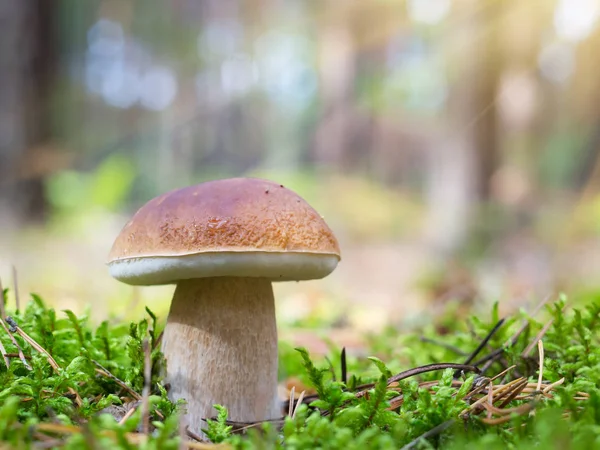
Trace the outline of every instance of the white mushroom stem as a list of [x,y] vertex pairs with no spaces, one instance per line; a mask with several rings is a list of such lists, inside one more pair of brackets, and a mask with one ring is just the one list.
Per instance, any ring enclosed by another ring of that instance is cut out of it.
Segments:
[[215,416],[214,403],[228,407],[230,421],[251,422],[282,417],[281,408],[277,396],[277,373],[278,363],[276,318],[273,292],[271,283],[268,279],[260,278],[217,277],[180,281],[177,285],[164,334],[162,348],[167,360],[166,383],[170,384],[170,398],[187,400],[187,422],[193,431],[198,432],[207,425],[202,419]]

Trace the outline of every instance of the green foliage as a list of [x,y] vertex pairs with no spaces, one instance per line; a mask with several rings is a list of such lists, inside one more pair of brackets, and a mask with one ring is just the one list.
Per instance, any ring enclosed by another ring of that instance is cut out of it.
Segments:
[[[177,448],[179,436],[178,421],[178,405],[168,400],[166,390],[160,384],[160,374],[164,365],[163,354],[155,347],[159,330],[153,313],[148,310],[149,320],[145,319],[128,327],[103,322],[94,330],[89,324],[86,316],[78,317],[70,311],[64,311],[64,318],[58,318],[54,310],[47,307],[38,296],[32,294],[32,300],[22,313],[11,313],[17,325],[47,353],[39,352],[27,342],[20,333],[14,332],[9,336],[2,330],[0,341],[9,356],[10,365],[0,364],[0,440],[7,441],[14,445],[31,441],[31,434],[26,427],[48,423],[73,426],[85,425],[86,433],[74,434],[63,442],[66,448],[79,448],[92,437],[103,442],[123,441],[125,432],[135,430],[141,419],[139,411],[134,414],[122,425],[109,412],[114,408],[135,405],[144,384],[143,372],[144,358],[142,343],[147,337],[152,345],[152,394],[149,398],[151,420],[161,422],[153,423],[155,442],[172,440],[171,447]],[[52,357],[57,366],[53,367],[48,356]],[[25,359],[17,357],[20,348]],[[109,431],[108,437],[99,437]]]
[[326,380],[325,375],[329,370],[325,368],[319,369],[315,367],[309,356],[308,352],[302,348],[296,348],[303,360],[305,369],[311,382],[315,388],[319,399],[311,403],[311,406],[328,412],[333,419],[339,410],[345,402],[353,398],[353,394],[343,391],[343,383],[331,380]]
[[227,425],[228,412],[227,408],[221,405],[214,405],[214,407],[218,413],[216,420],[207,419],[207,428],[202,430],[206,435],[208,439],[215,443],[221,442],[228,438],[231,434],[232,426]]
[[[391,328],[372,340],[373,357],[347,359],[348,383],[338,378],[340,353],[335,349],[325,361],[313,358],[306,349],[281,346],[280,355],[285,374],[297,376],[313,388],[316,395],[307,395],[305,403],[293,405],[293,414],[280,421],[265,422],[240,435],[227,419],[227,407],[216,404],[217,418],[208,422],[203,432],[212,443],[240,449],[397,449],[410,444],[411,448],[468,449],[595,448],[600,445],[600,302],[593,302],[582,308],[568,309],[564,297],[549,307],[540,322],[522,313],[501,322],[496,304],[488,318],[474,317],[462,322],[449,317],[435,325],[447,333],[440,337],[433,328],[425,330],[425,336],[401,335]],[[79,317],[68,310],[59,315],[35,295],[22,312],[9,312],[23,332],[13,330],[10,335],[0,329],[0,340],[10,358],[9,368],[0,363],[0,440],[15,448],[32,448],[40,438],[54,439],[56,448],[176,449],[181,447],[180,412],[183,401],[171,402],[160,379],[166,363],[159,349],[161,324],[149,309],[145,319],[128,325],[103,322],[94,329],[84,315]],[[434,370],[411,376],[399,372],[427,364],[445,362],[462,363],[487,336],[489,341],[474,361],[498,349],[502,350],[481,375],[457,373],[454,369]],[[512,398],[502,398],[496,390],[492,394],[494,408],[488,411],[476,405],[489,400],[487,390],[491,383],[504,389],[524,380],[536,387],[539,372],[536,335],[544,336],[543,395],[534,389],[514,391]],[[150,348],[152,374],[148,416],[143,418],[139,400],[144,384],[144,348]],[[493,377],[510,365],[516,366],[492,381]],[[11,337],[23,351],[24,360],[18,357],[18,350]],[[149,423],[149,433],[141,433],[143,423]],[[132,413],[122,419],[125,410]],[[31,339],[40,346],[31,346]]]
[[62,219],[79,214],[84,214],[98,208],[108,211],[115,211],[122,207],[130,192],[136,176],[136,169],[130,158],[116,153],[106,158],[93,173],[76,172],[71,170],[58,172],[48,178],[46,185],[47,196],[55,214]]

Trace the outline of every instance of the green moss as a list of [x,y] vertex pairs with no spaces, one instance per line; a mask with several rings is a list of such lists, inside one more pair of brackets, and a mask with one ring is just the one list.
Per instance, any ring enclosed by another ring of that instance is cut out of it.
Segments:
[[[239,425],[227,422],[227,408],[216,406],[217,416],[204,431],[213,442],[235,448],[338,449],[421,448],[462,449],[594,448],[600,444],[600,302],[592,302],[582,308],[567,309],[564,298],[549,306],[541,319],[521,314],[500,321],[496,306],[488,319],[473,317],[464,322],[446,318],[421,334],[401,334],[389,328],[371,341],[372,358],[350,358],[342,364],[340,351],[334,348],[327,359],[316,360],[304,349],[293,349],[283,343],[280,351],[282,374],[298,376],[317,393],[305,396],[303,404],[292,404],[292,417],[254,426],[240,433]],[[85,316],[78,317],[70,311],[57,313],[34,294],[23,312],[8,311],[12,319],[0,333],[9,367],[0,360],[0,440],[15,448],[32,448],[38,444],[59,448],[179,448],[182,439],[188,439],[181,430],[179,417],[184,403],[172,404],[161,381],[165,361],[160,351],[161,323],[149,309],[145,319],[131,324],[104,322],[94,329]],[[486,372],[479,374],[476,367],[464,372],[442,366],[411,370],[430,363],[465,363],[468,357]],[[543,336],[542,394],[536,390],[539,371],[536,336]],[[493,408],[487,405],[489,383],[495,384]],[[149,364],[151,380],[144,380],[145,364]],[[441,337],[434,330],[445,330]],[[487,345],[479,346],[488,337]]]

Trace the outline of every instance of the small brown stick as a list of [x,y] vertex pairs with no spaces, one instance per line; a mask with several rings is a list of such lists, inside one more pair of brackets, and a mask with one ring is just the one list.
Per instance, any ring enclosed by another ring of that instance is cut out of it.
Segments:
[[140,401],[143,397],[139,394],[124,382],[115,376],[111,373],[98,362],[95,360],[91,360],[93,364],[97,366],[95,372],[100,375],[110,379],[126,391],[136,400]]
[[[523,320],[520,328],[504,343],[503,347],[497,349],[493,351],[488,355],[481,358],[472,364],[476,366],[484,365],[481,369],[482,373],[485,373],[497,358],[501,356],[504,352],[506,347],[509,347],[515,345],[518,339],[530,324],[527,320]],[[547,295],[534,309],[531,314],[532,317],[536,315],[541,309],[550,299],[552,295]]]
[[525,404],[510,408],[500,408],[488,403],[484,403],[483,405],[487,410],[492,412],[492,413],[497,415],[502,416],[510,415],[514,413],[518,414],[523,412],[523,406],[532,404],[530,403]]
[[386,410],[392,411],[402,406],[404,402],[404,400],[403,395],[398,395],[400,396],[395,397],[388,401],[390,406]]
[[459,348],[450,344],[444,343],[446,342],[436,340],[425,336],[420,336],[419,340],[422,342],[432,344],[448,350],[461,356],[467,356],[467,353],[462,350]]
[[[482,405],[485,408],[486,405],[493,405],[494,397],[493,387],[493,383],[490,381],[488,389],[487,398],[487,402],[483,402]],[[488,419],[492,419],[492,414],[488,409]]]
[[295,390],[295,386],[292,386],[292,388],[290,391],[290,395],[288,407],[288,416],[290,416],[291,418],[294,408],[294,404]]
[[187,436],[197,441],[202,442],[206,442],[206,439],[205,439],[193,431],[189,429],[189,426],[186,426],[185,433],[186,431]]
[[[0,278],[0,321],[3,321],[6,316],[4,298],[4,291],[1,280]],[[0,352],[2,353],[3,359],[8,370],[10,366],[10,360],[8,356],[4,346],[0,340]]]
[[542,382],[543,378],[544,358],[544,349],[543,342],[540,338],[538,341],[539,363],[539,374],[538,381],[536,389],[537,391],[541,391]]
[[508,383],[508,384],[496,386],[488,385],[489,388],[485,395],[476,401],[467,408],[460,413],[460,416],[463,417],[478,408],[482,407],[482,405],[488,398],[489,392],[493,392],[494,396],[494,401],[498,401],[505,397],[506,395],[511,393],[515,389],[514,386],[523,384],[523,386],[527,384],[527,379],[519,378]]
[[[557,386],[563,384],[565,380],[565,378],[564,377],[559,380],[545,387],[542,392],[546,393],[552,390]],[[586,398],[590,398],[588,394]]]
[[503,408],[516,398],[516,397],[520,395],[524,388],[527,384],[526,380],[523,380],[526,382],[522,382],[518,384],[516,384],[516,387],[510,391],[507,392],[506,395],[502,395],[498,400],[502,399],[502,401],[499,406],[499,407]]
[[[388,388],[401,380],[424,373],[432,371],[441,370],[449,368],[473,372],[479,374],[480,370],[476,367],[472,365],[468,365],[452,363],[434,363],[407,370],[395,375],[387,380],[387,384]],[[369,389],[373,387],[375,383],[368,383],[356,387],[357,391],[355,395],[357,399],[367,394]],[[315,394],[307,396],[303,396],[303,401],[308,402],[319,397]],[[324,411],[322,415],[327,416],[330,412]]]
[[[490,418],[492,419],[486,418],[482,419],[482,423],[483,422],[488,425],[498,425],[503,424],[512,420],[512,415],[506,415],[499,418]],[[533,403],[527,403],[519,406],[519,413],[522,414],[530,412],[536,407]]]
[[465,401],[482,392],[489,386],[491,379],[487,377],[482,377],[474,383],[474,386],[472,390],[462,399],[465,400]]
[[517,367],[515,366],[517,365],[513,365],[508,367],[498,374],[491,378],[490,379],[491,381],[495,381],[496,379],[500,378],[510,371]]
[[[528,357],[531,352],[538,341],[541,340],[553,323],[554,319],[551,319],[545,324],[532,341],[523,351],[521,355],[523,357]],[[561,311],[563,313],[567,310],[567,305],[565,305]]]
[[15,300],[16,310],[19,311],[20,309],[20,297],[18,287],[18,279],[16,267],[13,264],[12,269],[12,273],[14,290]]
[[10,367],[10,360],[7,353],[5,348],[1,341],[0,342],[0,353],[2,354],[5,365],[7,369]]
[[40,345],[23,330],[16,323],[13,318],[7,317],[6,321],[11,325],[12,329],[11,331],[16,332],[20,336],[33,348],[38,352],[44,354],[47,358],[49,363],[58,374],[60,367],[51,355]]
[[[17,349],[19,358],[23,364],[28,370],[32,370],[32,368],[26,360],[25,356],[23,353],[21,348],[11,332],[14,327],[13,326],[14,322],[11,318],[7,317],[6,319],[0,320],[0,323],[8,335],[10,340]],[[5,322],[9,323],[11,330],[7,327]],[[8,322],[10,318],[11,322]]]
[[[487,334],[476,348],[467,358],[463,364],[471,364],[475,358],[488,343],[491,339],[505,322],[504,317],[495,324],[491,331]],[[455,378],[459,376],[460,372],[456,371]]]
[[454,424],[454,420],[451,419],[444,422],[421,435],[406,445],[401,448],[401,450],[409,450],[417,447],[422,441],[434,436],[440,434],[448,428]]
[[[17,353],[13,353],[9,352],[5,355],[9,358],[20,358],[20,355]],[[27,355],[24,355],[25,359],[27,360],[31,360],[31,356]]]
[[[440,381],[436,380],[434,381],[428,381],[419,383],[419,388],[430,388],[438,385]],[[461,387],[464,383],[463,381],[457,380],[452,380],[451,385],[453,387]],[[391,386],[390,384],[388,387]]]
[[[392,383],[406,379],[420,374],[449,368],[477,373],[481,371],[476,367],[471,365],[450,363],[434,363],[407,370],[393,376],[386,381],[388,386]],[[371,383],[360,386],[362,390],[356,393],[356,398],[359,398],[365,395],[368,391],[371,388],[375,385]]]
[[149,418],[150,414],[149,409],[149,400],[151,380],[151,355],[149,342],[147,338],[145,338],[142,343],[142,347],[144,352],[144,384],[142,394],[141,406],[142,426],[142,433],[147,434],[149,430]]
[[[11,317],[7,317],[6,320],[11,327],[10,331],[15,332],[22,338],[33,348],[40,353],[44,354],[46,356],[49,363],[52,367],[54,371],[58,373],[60,369],[59,365],[49,353],[23,330],[17,324]],[[69,393],[75,397],[75,402],[79,407],[83,405],[83,401],[79,394],[73,388],[69,387],[68,389]]]
[[[404,400],[402,393],[388,401],[390,405],[386,410],[392,411],[396,409],[402,405]],[[439,384],[439,381],[430,381],[426,382],[419,383],[419,389],[425,388],[430,389],[435,386]],[[460,388],[464,383],[464,382],[457,380],[453,380],[451,386],[456,388]],[[402,392],[399,389],[398,392]]]
[[303,400],[306,392],[307,391],[303,390],[300,395],[297,402],[292,414],[291,415],[292,420],[296,415],[298,411],[298,409],[302,403]]
[[131,407],[121,419],[118,423],[119,425],[123,425],[135,412],[139,403],[138,401],[138,404]]
[[[225,424],[232,426],[232,433],[239,434],[244,431],[253,428],[259,427],[265,423],[269,423],[277,427],[281,427],[284,423],[285,418],[279,418],[275,419],[269,419],[253,422],[244,422],[227,420]],[[209,420],[214,420],[217,418],[213,415]],[[202,420],[206,420],[204,417]]]
[[161,331],[159,335],[158,336],[155,341],[153,350],[160,348],[162,342],[164,331]]
[[[521,327],[505,342],[504,347],[513,346],[517,341],[520,336],[525,330],[529,326],[529,322],[527,320],[523,320]],[[530,315],[532,317],[538,314],[542,307],[547,304],[548,301],[552,298],[552,294],[550,294],[543,298],[543,299],[534,309]]]

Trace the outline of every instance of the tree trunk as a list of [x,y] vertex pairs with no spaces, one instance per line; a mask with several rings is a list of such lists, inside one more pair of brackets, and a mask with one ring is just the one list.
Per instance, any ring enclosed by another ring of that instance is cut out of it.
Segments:
[[40,220],[44,218],[47,209],[45,200],[43,179],[41,175],[23,176],[35,155],[48,140],[50,136],[50,126],[47,114],[47,107],[55,59],[52,31],[53,6],[54,2],[45,0],[7,0],[0,3],[0,193],[0,226],[15,225],[24,221]]
[[498,156],[498,141],[496,133],[496,112],[495,101],[500,72],[499,53],[497,49],[497,32],[494,17],[499,12],[493,8],[484,9],[485,14],[476,14],[480,9],[479,2],[472,0],[457,2],[457,17],[470,17],[468,23],[464,20],[457,21],[458,28],[451,39],[448,58],[453,69],[458,68],[456,80],[452,80],[448,111],[449,130],[444,144],[431,153],[428,190],[430,215],[429,220],[429,237],[434,246],[444,252],[453,253],[461,248],[469,236],[479,202],[488,201],[490,192],[490,178],[496,169]]

